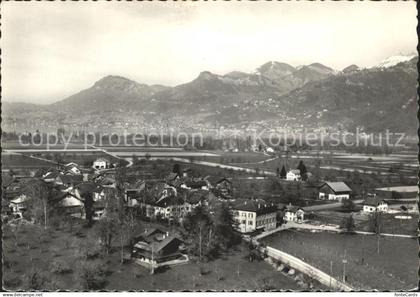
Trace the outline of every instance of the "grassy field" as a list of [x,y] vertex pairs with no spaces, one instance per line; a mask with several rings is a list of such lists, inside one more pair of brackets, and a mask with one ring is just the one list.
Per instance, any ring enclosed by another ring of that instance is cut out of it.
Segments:
[[[263,261],[249,262],[245,257],[248,252],[246,246],[239,246],[237,250],[225,255],[214,261],[207,263],[197,263],[192,261],[184,265],[176,266],[164,271],[150,275],[148,270],[134,263],[120,264],[120,254],[117,248],[110,255],[102,254],[92,259],[83,257],[86,246],[92,246],[93,236],[76,221],[71,229],[69,225],[44,231],[39,227],[31,225],[21,225],[19,229],[13,230],[6,226],[3,231],[3,273],[4,287],[10,290],[26,289],[33,278],[34,272],[38,272],[38,283],[41,282],[41,288],[69,290],[81,290],[78,267],[84,263],[91,264],[98,264],[105,272],[105,280],[100,289],[111,290],[172,290],[177,291],[190,290],[298,290],[299,288],[294,280],[274,270],[270,265]],[[57,263],[64,263],[61,267],[67,268],[56,271]],[[147,226],[144,222],[143,229]]]
[[[338,278],[343,278],[343,259],[347,260],[346,269],[346,281],[356,289],[369,290],[376,289],[381,290],[406,290],[416,288],[418,280],[417,274],[418,268],[418,244],[415,239],[380,237],[379,242],[379,254],[377,251],[378,241],[376,236],[368,235],[352,235],[322,232],[315,233],[292,230],[286,230],[266,238],[262,241],[268,245],[293,255]],[[332,274],[330,265],[332,261]],[[362,258],[365,259],[362,265]]]
[[19,154],[8,154],[2,153],[1,156],[2,168],[5,169],[30,169],[47,168],[55,165],[53,163],[33,158],[29,156],[27,156]]
[[[396,213],[392,214],[382,214],[382,221],[381,232],[384,233],[394,234],[417,235],[417,224],[419,217],[419,215],[415,213],[408,214],[413,218],[408,220],[402,220],[394,218],[397,215],[403,215],[403,213]],[[325,210],[323,211],[317,211],[310,214],[306,214],[307,218],[324,223],[331,224],[340,225],[343,221],[343,219],[348,218],[350,214],[349,212],[345,212],[334,210]],[[358,213],[353,214],[354,221],[355,219],[356,230],[361,231],[373,232],[372,231],[368,215],[362,212]]]

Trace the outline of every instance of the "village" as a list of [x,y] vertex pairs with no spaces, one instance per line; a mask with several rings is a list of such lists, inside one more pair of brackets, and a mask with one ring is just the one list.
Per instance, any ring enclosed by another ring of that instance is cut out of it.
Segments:
[[[266,269],[281,275],[282,281],[272,275],[257,282],[250,289],[269,289],[310,288],[348,290],[375,287],[362,276],[345,270],[341,253],[325,267],[317,258],[330,248],[326,246],[317,255],[295,254],[300,248],[285,245],[283,240],[278,243],[279,238],[299,236],[303,239],[299,245],[311,245],[313,235],[329,234],[335,242],[337,236],[351,236],[357,245],[359,236],[364,241],[359,243],[377,252],[374,261],[399,241],[409,241],[416,238],[417,204],[417,186],[378,188],[356,195],[352,188],[343,181],[314,180],[301,159],[296,168],[282,168],[269,181],[276,185],[282,184],[287,194],[302,195],[301,187],[310,189],[310,202],[297,199],[268,199],[262,196],[259,188],[251,185],[251,190],[244,191],[245,184],[267,182],[267,178],[244,172],[233,176],[232,171],[171,161],[156,161],[146,157],[127,160],[119,158],[99,157],[87,166],[71,162],[29,171],[2,171],[2,218],[6,240],[12,246],[2,251],[10,272],[6,279],[12,288],[24,285],[67,289],[69,280],[45,284],[50,277],[41,278],[36,260],[52,265],[59,279],[66,279],[70,273],[82,281],[73,283],[70,287],[88,289],[113,288],[106,277],[122,266],[140,270],[154,279],[198,262],[199,272],[187,285],[175,288],[183,290],[205,289],[198,279],[203,278],[213,270],[216,282],[227,277],[222,267],[211,269],[211,265],[227,255],[243,255],[243,259],[235,261],[237,277],[241,275],[240,263],[247,259],[245,265],[259,265],[254,260],[266,262]],[[41,251],[37,258],[31,254],[31,249],[52,249],[47,243],[65,230],[77,239],[74,247],[69,237],[64,247],[78,250],[86,264],[81,266],[68,258],[57,260],[63,251],[58,251],[48,259]],[[385,289],[414,287],[415,276],[396,277],[394,271],[388,272],[381,265],[374,267],[372,262],[372,269],[380,269],[391,279]],[[19,272],[19,265],[32,265],[29,285],[15,281],[14,274]],[[24,236],[17,236],[18,232],[38,234],[45,242],[36,247]],[[117,262],[108,272],[97,269],[111,254]],[[368,260],[367,252],[361,259],[349,264],[355,271]],[[164,289],[153,281],[152,286],[143,284],[144,289]],[[19,249],[30,254],[13,260]],[[135,281],[126,286],[135,289],[142,289]],[[415,245],[404,243],[410,253]],[[348,242],[347,237],[339,242]],[[403,269],[397,265],[393,269]]]

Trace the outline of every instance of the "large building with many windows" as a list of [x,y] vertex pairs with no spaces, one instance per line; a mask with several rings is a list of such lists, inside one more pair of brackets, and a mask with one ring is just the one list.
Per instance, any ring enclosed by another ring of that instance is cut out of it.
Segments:
[[270,230],[276,228],[277,205],[270,204],[265,201],[261,199],[252,200],[246,199],[238,199],[233,202],[231,207],[235,224],[236,229],[242,233],[251,233],[258,230],[263,231]]

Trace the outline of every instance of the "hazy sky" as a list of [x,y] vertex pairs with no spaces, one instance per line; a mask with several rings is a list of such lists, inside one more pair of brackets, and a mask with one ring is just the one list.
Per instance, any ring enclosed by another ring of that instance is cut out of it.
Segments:
[[374,65],[390,55],[416,53],[416,11],[415,2],[276,2],[220,2],[192,2],[186,3],[166,2],[61,2],[1,2],[2,24],[2,98],[7,101],[21,101],[44,103],[60,100],[90,86],[105,75],[121,75],[141,83],[174,85],[191,81],[202,71],[206,70],[220,74],[235,70],[250,72],[265,62],[272,60],[286,62],[294,66],[316,62],[338,69],[354,64],[364,67]]

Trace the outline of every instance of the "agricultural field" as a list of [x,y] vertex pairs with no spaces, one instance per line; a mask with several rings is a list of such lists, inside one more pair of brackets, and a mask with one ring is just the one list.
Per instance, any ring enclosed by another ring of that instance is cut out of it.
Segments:
[[3,150],[46,150],[50,149],[55,150],[76,149],[91,149],[91,147],[89,144],[86,148],[85,145],[81,143],[67,143],[69,144],[59,143],[55,144],[53,143],[49,144],[43,143],[39,144],[30,144],[28,143],[22,144],[17,141],[9,141],[5,142],[2,142],[1,145]]
[[48,160],[41,160],[20,154],[15,154],[2,152],[1,157],[2,169],[32,169],[47,168],[55,165],[55,163],[47,161]]
[[343,259],[347,260],[345,267],[346,282],[356,289],[363,290],[409,290],[415,288],[418,283],[418,256],[418,244],[416,239],[384,237],[379,238],[374,235],[355,235],[323,232],[315,233],[290,229],[274,234],[262,240],[267,245],[293,255],[335,277],[343,279],[344,270]]
[[[419,213],[410,213],[411,219],[406,219],[402,220],[394,217],[400,215],[407,215],[403,213],[395,213],[391,214],[382,214],[382,219],[381,232],[390,234],[417,235],[417,224],[419,217]],[[335,210],[324,210],[306,214],[306,218],[326,224],[331,224],[338,225],[342,224],[343,220],[350,216],[350,212],[339,211]],[[373,232],[368,214],[362,212],[352,213],[355,221],[355,230],[360,231]]]
[[[197,263],[193,258],[189,263],[150,274],[149,270],[129,261],[121,265],[119,248],[115,247],[110,254],[105,254],[101,249],[97,249],[92,231],[82,226],[80,222],[75,221],[71,224],[61,223],[44,231],[40,226],[29,225],[21,225],[13,230],[8,226],[4,228],[3,239],[3,277],[4,287],[9,290],[27,289],[38,285],[41,289],[58,290],[82,290],[87,276],[95,280],[95,289],[112,290],[173,290],[177,291],[192,290],[299,290],[298,285],[294,280],[277,271],[264,261],[257,261],[249,262],[246,256],[249,252],[247,245],[241,245],[235,250],[223,255],[216,260],[205,263]],[[139,232],[146,228],[150,228],[149,223],[142,223]]]

